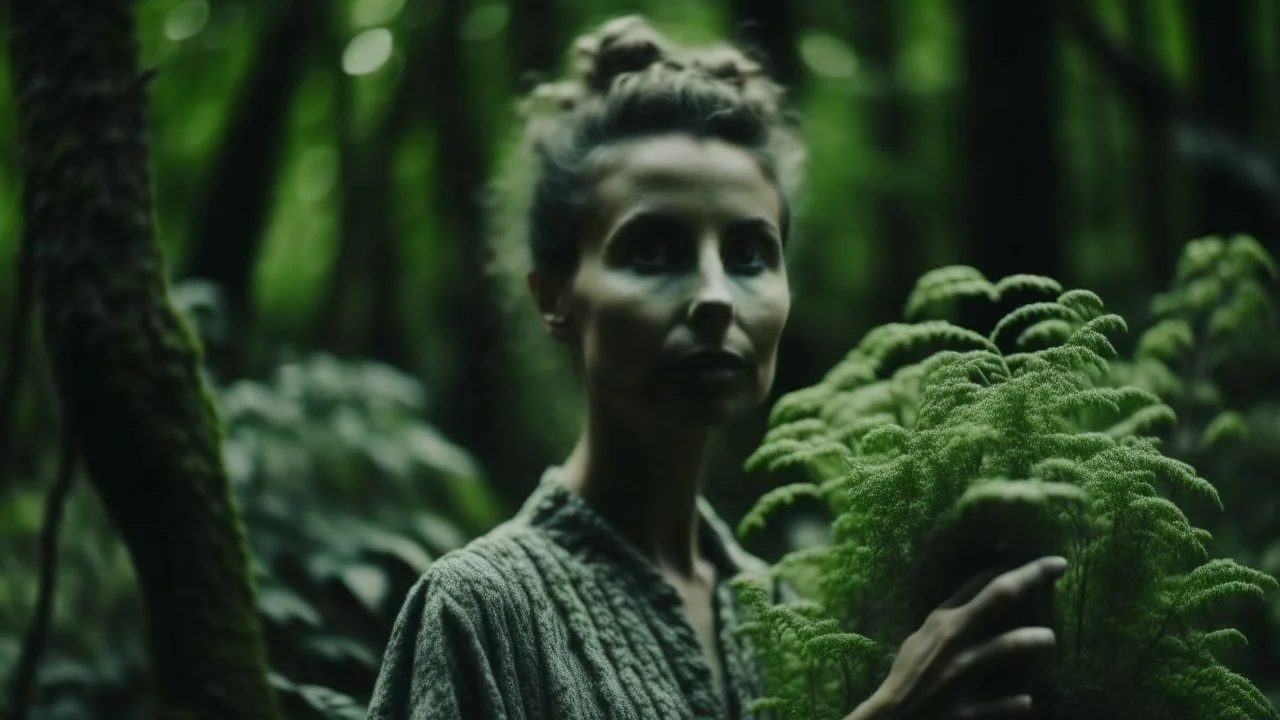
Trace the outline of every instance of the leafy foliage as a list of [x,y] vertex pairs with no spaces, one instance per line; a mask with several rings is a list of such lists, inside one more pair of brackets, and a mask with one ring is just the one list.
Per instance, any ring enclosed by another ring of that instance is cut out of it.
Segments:
[[[1011,567],[1046,554],[1063,554],[1072,564],[1052,595],[1032,599],[1006,622],[1048,624],[1059,633],[1060,661],[1055,676],[1034,678],[1058,718],[1278,718],[1277,712],[1252,682],[1223,665],[1214,651],[1245,639],[1236,629],[1212,627],[1207,611],[1236,596],[1259,596],[1278,585],[1271,576],[1228,559],[1208,559],[1208,533],[1190,523],[1176,497],[1192,507],[1222,508],[1217,489],[1190,465],[1162,453],[1153,431],[1174,422],[1174,413],[1150,385],[1117,383],[1113,339],[1127,327],[1093,292],[1061,289],[1052,279],[1016,276],[992,284],[973,268],[946,268],[924,275],[908,303],[908,314],[921,320],[877,327],[818,384],[781,398],[771,414],[769,434],[746,465],[753,470],[800,469],[808,479],[766,494],[740,524],[741,533],[760,526],[769,513],[801,496],[819,496],[832,512],[829,544],[794,551],[776,564],[774,572],[793,583],[802,600],[774,607],[750,578],[735,583],[754,613],[743,629],[762,649],[770,691],[759,703],[792,718],[840,717],[875,690],[900,642],[965,581],[988,567]],[[1249,275],[1265,258],[1249,239],[1192,243],[1179,271],[1178,289],[1156,301],[1168,313],[1190,307],[1202,313],[1210,333],[1225,333],[1248,322],[1258,308],[1258,293],[1246,289],[1219,303],[1222,288],[1207,285]],[[986,335],[928,316],[974,295],[996,301],[1013,289],[1049,296],[1012,310]],[[1139,358],[1170,357],[1188,344],[1185,331],[1164,322],[1143,336]]]
[[303,678],[359,697],[369,692],[394,615],[408,587],[438,555],[459,546],[497,522],[502,514],[469,455],[420,420],[426,398],[420,384],[387,366],[318,356],[282,365],[268,382],[240,381],[220,393],[227,428],[225,448],[234,487],[240,496],[253,551],[260,564],[259,606],[267,622],[274,669],[292,680]]
[[[1280,466],[1280,421],[1280,400],[1274,393],[1275,368],[1280,368],[1280,325],[1275,294],[1279,277],[1276,263],[1253,238],[1239,236],[1228,239],[1211,237],[1195,241],[1187,246],[1169,291],[1155,297],[1151,305],[1152,325],[1139,339],[1132,358],[1112,363],[1114,382],[1137,385],[1157,393],[1176,411],[1177,423],[1161,423],[1159,433],[1167,453],[1211,473],[1231,514],[1204,516],[1204,526],[1214,533],[1210,551],[1280,575],[1280,538],[1276,537],[1274,520],[1280,504],[1268,481]],[[1269,670],[1275,667],[1274,641],[1280,637],[1280,597],[1273,597],[1269,608],[1237,603],[1223,608],[1216,616],[1230,620],[1256,642],[1250,647],[1230,647],[1223,655],[1253,672],[1273,703],[1280,706],[1280,677]]]
[[[232,484],[244,516],[255,562],[259,611],[264,619],[273,671],[272,681],[288,718],[336,720],[361,717],[399,604],[409,587],[434,559],[486,530],[504,516],[472,457],[422,420],[428,399],[420,382],[386,365],[317,355],[280,365],[269,379],[214,387],[225,424],[224,451]],[[50,656],[41,673],[42,713],[52,717],[93,717],[110,708],[110,717],[145,717],[146,658],[141,610],[127,556],[94,497],[82,486],[68,503],[66,524],[78,530],[63,543],[57,605],[74,610],[56,616]],[[198,284],[177,285],[174,298],[204,335],[216,331],[221,321],[216,298]],[[0,506],[15,516],[5,523],[33,541],[39,529],[39,492]],[[16,604],[20,612],[0,617],[10,629],[0,634],[0,676],[8,676],[28,609]],[[26,597],[23,588],[33,586],[35,567],[7,559],[13,572],[0,581],[0,594]]]
[[1158,394],[1179,411],[1179,431],[1171,437],[1170,453],[1185,459],[1200,459],[1225,440],[1242,437],[1248,424],[1238,410],[1228,407],[1219,384],[1214,380],[1215,372],[1243,353],[1272,350],[1257,340],[1274,335],[1275,308],[1268,287],[1280,274],[1275,262],[1252,237],[1239,236],[1226,240],[1214,236],[1190,242],[1182,255],[1171,290],[1155,297],[1152,304],[1153,324],[1140,338],[1132,361],[1113,363],[1115,381],[1139,386]]

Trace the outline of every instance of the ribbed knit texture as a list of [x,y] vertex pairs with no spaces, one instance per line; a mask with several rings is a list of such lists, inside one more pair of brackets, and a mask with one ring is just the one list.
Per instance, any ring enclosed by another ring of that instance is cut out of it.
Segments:
[[745,708],[759,693],[759,679],[752,651],[735,632],[740,610],[726,582],[741,572],[766,573],[766,565],[742,550],[705,500],[700,500],[702,547],[717,570],[716,605],[717,630],[729,692],[728,708],[722,701],[702,649],[675,590],[606,521],[566,487],[553,467],[517,515],[486,535],[438,559],[411,590],[395,623],[369,708],[368,720],[421,720],[440,718],[675,720],[756,719]]

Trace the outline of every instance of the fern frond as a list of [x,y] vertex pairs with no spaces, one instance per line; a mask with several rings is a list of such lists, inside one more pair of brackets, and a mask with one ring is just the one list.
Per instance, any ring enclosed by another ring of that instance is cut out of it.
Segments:
[[1258,269],[1273,278],[1280,278],[1280,266],[1257,239],[1251,236],[1241,234],[1237,234],[1230,239],[1226,251],[1228,255],[1250,269]]
[[1201,434],[1199,442],[1201,449],[1208,449],[1227,439],[1237,439],[1248,435],[1248,424],[1244,417],[1237,412],[1231,411],[1223,411],[1216,415],[1204,429]]
[[1182,319],[1168,318],[1160,321],[1141,335],[1138,345],[1137,354],[1141,357],[1148,357],[1169,361],[1192,347],[1194,343],[1194,333],[1189,323]]
[[[1106,358],[1084,342],[1074,342],[1070,344],[1048,348],[1031,357],[1026,358],[1022,365],[1023,373],[1036,369],[1042,364],[1058,370],[1078,371],[1090,369],[1102,377],[1110,370]],[[1109,341],[1099,333],[1088,331],[1091,336],[1090,341],[1100,343],[1104,350],[1110,347],[1110,352],[1115,353]],[[1074,340],[1079,337],[1079,329],[1070,338]],[[1011,356],[1010,361],[1015,361]]]
[[829,424],[818,418],[806,417],[772,427],[766,434],[763,442],[767,444],[786,439],[803,442],[815,437],[825,436],[830,430]]
[[995,288],[979,270],[968,266],[948,266],[925,273],[917,282],[907,301],[904,315],[909,319],[914,319],[927,310],[968,297],[984,297],[992,301],[999,299]]
[[1087,479],[1092,473],[1078,462],[1059,457],[1052,457],[1035,464],[1031,470],[1031,476],[1051,482],[1068,482],[1083,488]]
[[860,449],[863,454],[882,454],[902,449],[907,443],[911,437],[910,432],[900,426],[891,424],[878,426],[863,436]]
[[[817,483],[768,493],[744,522],[744,531],[761,523],[765,513],[802,495],[820,497],[833,512],[826,544],[789,553],[774,566],[775,573],[792,573],[807,602],[758,609],[748,624],[749,632],[766,645],[768,706],[798,720],[839,716],[852,667],[883,673],[886,654],[917,626],[920,598],[946,597],[950,581],[907,570],[984,553],[987,541],[1027,547],[1059,543],[1075,569],[1056,588],[1053,606],[1073,654],[1061,691],[1091,718],[1112,711],[1143,720],[1174,709],[1173,720],[1277,717],[1251,682],[1226,670],[1213,651],[1245,639],[1233,628],[1199,630],[1200,611],[1230,597],[1263,594],[1279,585],[1273,577],[1228,561],[1207,559],[1208,532],[1191,524],[1180,503],[1183,496],[1222,507],[1218,490],[1190,465],[1163,454],[1159,432],[1176,422],[1171,406],[1220,407],[1217,387],[1202,377],[1181,378],[1175,370],[1190,350],[1198,360],[1215,327],[1236,333],[1262,311],[1260,247],[1245,240],[1238,251],[1220,239],[1204,239],[1184,256],[1179,284],[1151,304],[1160,322],[1141,336],[1134,357],[1121,361],[1111,340],[1127,326],[1089,290],[1063,290],[1050,279],[1015,275],[993,284],[972,267],[945,268],[923,277],[908,302],[908,314],[916,317],[967,297],[998,300],[1006,292],[1029,290],[1056,296],[1056,301],[1024,303],[1010,312],[985,336],[942,320],[887,325],[873,330],[816,386],[787,396],[770,416],[771,429],[751,465],[801,465]],[[1244,429],[1243,417],[1223,412],[1201,432],[1202,448]],[[938,539],[975,544],[952,557],[929,544]],[[968,522],[1004,534],[964,533]],[[1018,353],[999,350],[1012,337]]]
[[1214,651],[1225,647],[1242,647],[1248,645],[1247,637],[1241,632],[1234,628],[1223,628],[1213,631],[1195,634],[1192,638]]
[[791,712],[793,702],[777,696],[771,696],[752,700],[749,705],[750,711],[754,714],[761,714],[766,715],[774,713],[786,718],[796,717],[795,713]]
[[1175,271],[1175,284],[1184,285],[1190,282],[1197,276],[1211,271],[1216,263],[1223,255],[1225,248],[1225,244],[1221,238],[1216,236],[1208,236],[1189,241],[1184,246]]
[[1198,475],[1190,466],[1173,461],[1169,458],[1161,458],[1164,462],[1160,464],[1166,469],[1165,476],[1174,486],[1198,496],[1212,504],[1218,511],[1223,509],[1221,498],[1216,488],[1206,480]]
[[836,442],[817,439],[802,441],[789,438],[783,438],[761,446],[746,460],[745,466],[748,472],[768,471],[773,472],[792,467],[803,466],[807,463],[821,462],[824,468],[828,467],[834,462],[846,461],[850,454],[846,447]]
[[1256,283],[1242,283],[1236,289],[1234,294],[1225,302],[1220,304],[1212,310],[1208,326],[1209,337],[1213,338],[1246,328],[1262,319],[1266,318],[1272,311],[1272,302],[1266,290]]
[[1084,320],[1075,310],[1056,302],[1039,302],[1022,306],[1012,311],[1000,319],[987,338],[993,343],[997,342],[1000,335],[1010,327],[1033,320],[1056,319],[1067,323],[1080,322]]
[[1118,353],[1108,338],[1103,334],[1087,327],[1081,327],[1074,332],[1067,342],[1071,344],[1086,348],[1101,358],[1109,359],[1116,357]]
[[743,517],[738,526],[737,532],[740,537],[744,537],[754,530],[764,528],[766,516],[784,506],[791,505],[798,499],[806,497],[810,498],[823,499],[820,494],[819,487],[811,483],[795,483],[772,489],[764,494],[747,514]]
[[833,632],[810,638],[805,643],[805,649],[814,658],[824,662],[835,663],[857,662],[864,659],[868,653],[881,653],[880,645],[870,638],[854,633]]
[[1078,327],[1065,319],[1052,318],[1035,323],[1028,327],[1019,334],[1015,343],[1016,347],[1024,349],[1036,346],[1048,346],[1066,341]]
[[856,448],[859,453],[868,452],[865,448],[859,447],[866,435],[871,431],[879,427],[896,424],[897,417],[888,413],[874,413],[858,417],[854,420],[841,424],[845,427],[836,439],[852,448]]
[[1081,410],[1087,408],[1099,408],[1118,414],[1121,410],[1118,400],[1107,388],[1093,388],[1074,392],[1058,397],[1053,403],[1051,411],[1055,414]]
[[867,355],[882,361],[893,353],[915,349],[926,345],[942,349],[950,347],[979,348],[998,353],[998,349],[983,335],[944,320],[933,320],[913,324],[893,323],[881,326],[869,332],[858,347]]
[[1113,437],[1120,437],[1138,434],[1151,434],[1155,428],[1162,426],[1173,427],[1177,421],[1176,413],[1168,406],[1161,403],[1141,408],[1106,430],[1107,434]]
[[1254,596],[1260,598],[1264,596],[1263,590],[1255,584],[1238,581],[1227,581],[1206,589],[1187,594],[1182,600],[1180,608],[1185,612],[1189,612],[1215,605],[1229,598],[1244,596]]
[[780,398],[771,411],[769,418],[769,423],[771,427],[808,418],[816,415],[823,402],[829,397],[830,391],[825,387],[819,385],[794,391]]
[[995,285],[996,296],[1002,296],[1006,293],[1021,290],[1037,291],[1047,294],[1059,294],[1063,291],[1061,284],[1057,281],[1048,277],[1030,274],[1014,274],[1001,279]]
[[805,570],[821,569],[826,565],[831,553],[831,548],[827,546],[820,546],[816,547],[806,547],[794,550],[782,556],[774,566],[773,571],[775,575],[784,576]]
[[1087,290],[1079,289],[1073,289],[1062,293],[1057,299],[1058,303],[1070,308],[1087,320],[1099,316],[1104,310],[1104,303],[1097,294]]
[[859,348],[851,352],[827,374],[819,387],[836,391],[850,390],[875,381],[880,364],[877,359],[869,357]]
[[1230,582],[1239,582],[1252,585],[1262,590],[1277,590],[1280,586],[1275,578],[1267,573],[1243,565],[1232,559],[1226,558],[1219,558],[1209,561],[1195,568],[1184,577],[1183,589],[1189,591],[1205,590],[1219,584]]
[[1010,502],[1033,506],[1060,505],[1081,505],[1087,502],[1087,494],[1079,487],[1066,483],[1029,480],[988,480],[972,486],[965,491],[956,504],[956,509],[961,512],[980,503],[995,502]]

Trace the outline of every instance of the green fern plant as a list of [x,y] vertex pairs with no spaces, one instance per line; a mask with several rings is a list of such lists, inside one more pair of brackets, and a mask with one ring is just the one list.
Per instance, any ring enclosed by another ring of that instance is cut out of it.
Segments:
[[1276,262],[1254,238],[1242,235],[1231,238],[1207,237],[1188,243],[1182,255],[1170,290],[1155,297],[1151,304],[1152,326],[1140,336],[1132,360],[1112,362],[1114,381],[1142,387],[1160,395],[1178,414],[1177,427],[1170,428],[1168,453],[1183,460],[1201,460],[1227,440],[1244,436],[1248,425],[1240,410],[1230,407],[1214,377],[1218,370],[1242,353],[1261,346],[1259,339],[1275,338],[1275,307],[1270,288],[1280,274]]
[[[742,535],[760,526],[773,511],[804,496],[821,500],[833,513],[828,544],[790,552],[773,569],[796,589],[801,599],[774,606],[756,579],[741,577],[734,584],[751,612],[741,631],[753,638],[766,672],[767,695],[755,704],[790,718],[841,718],[881,683],[896,649],[933,609],[972,576],[993,566],[1010,567],[1046,554],[1064,554],[1072,564],[1058,586],[1003,620],[1006,624],[1047,624],[1059,632],[1059,666],[1050,674],[1030,678],[1051,718],[1277,719],[1280,715],[1250,681],[1224,666],[1213,653],[1223,645],[1245,641],[1236,629],[1211,627],[1205,611],[1231,596],[1260,595],[1278,585],[1271,576],[1227,559],[1209,559],[1204,545],[1209,533],[1195,527],[1168,494],[1175,489],[1190,502],[1221,509],[1218,493],[1192,466],[1163,454],[1152,432],[1174,421],[1174,412],[1152,389],[1114,382],[1110,362],[1117,355],[1110,339],[1127,326],[1088,290],[1066,290],[1048,278],[1018,275],[992,283],[971,267],[948,267],[925,274],[908,301],[908,322],[877,327],[818,384],[783,397],[773,409],[766,439],[746,464],[749,470],[799,469],[807,479],[767,492],[740,524]],[[930,316],[974,295],[996,301],[1013,292],[1045,296],[1012,310],[986,335]]]

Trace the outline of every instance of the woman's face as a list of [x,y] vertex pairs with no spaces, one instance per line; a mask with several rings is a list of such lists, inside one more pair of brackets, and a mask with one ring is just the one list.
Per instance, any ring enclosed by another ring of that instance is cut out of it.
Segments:
[[672,135],[618,143],[599,152],[593,209],[579,242],[579,265],[567,283],[538,292],[545,319],[574,345],[589,400],[641,422],[683,427],[710,426],[729,421],[763,402],[773,382],[779,339],[789,313],[790,297],[782,247],[780,193],[749,153],[722,141]]

